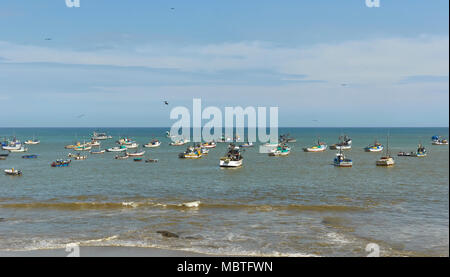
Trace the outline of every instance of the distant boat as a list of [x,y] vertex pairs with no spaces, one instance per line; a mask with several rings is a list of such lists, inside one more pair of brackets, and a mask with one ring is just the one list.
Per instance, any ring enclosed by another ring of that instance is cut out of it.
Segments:
[[9,152],[14,153],[18,153],[27,152],[28,150],[29,149],[22,146],[18,149],[14,149],[8,150]]
[[311,147],[307,147],[302,149],[306,152],[322,152],[326,150],[327,149],[327,145],[323,142],[319,141],[321,140],[319,139],[316,145],[315,145]]
[[87,144],[82,144],[84,145],[77,146],[73,148],[73,150],[78,151],[90,151],[92,148],[93,147]]
[[140,157],[132,159],[136,162],[141,162],[142,160],[142,158]]
[[149,142],[150,143],[144,145],[143,147],[148,148],[152,148],[159,147],[161,144],[162,143],[158,140],[157,139],[153,139],[153,140]]
[[115,159],[121,160],[130,158],[129,157],[129,156],[126,152],[124,155],[120,156],[121,155],[117,155],[116,154]]
[[439,136],[433,136],[432,139],[432,144],[435,145],[448,145],[448,140],[444,138],[444,139]]
[[218,145],[213,141],[211,142],[206,142],[202,144],[202,147],[210,149],[210,148],[214,148]]
[[419,143],[418,148],[415,154],[413,155],[416,157],[425,157],[427,156],[427,152],[425,148],[421,143],[420,145]]
[[182,153],[179,154],[179,158],[190,159],[197,159],[201,158],[203,154],[202,153],[200,148],[195,148],[191,146],[192,147],[188,147],[186,151]]
[[352,145],[352,139],[345,135],[344,137],[340,136],[339,138],[339,142],[336,144],[331,145],[330,148],[332,150],[347,150],[351,149]]
[[105,133],[100,133],[94,132],[92,136],[92,140],[102,140],[111,139],[112,137],[113,136],[109,136]]
[[133,153],[128,153],[127,152],[128,156],[135,157],[140,157],[144,155],[145,153],[145,151],[137,152],[137,150]]
[[107,151],[103,150],[100,150],[96,151],[90,151],[91,154],[103,154]]
[[70,165],[71,161],[70,159],[68,160],[63,160],[59,159],[61,160],[57,160],[50,165],[53,167],[68,167]]
[[377,141],[375,141],[374,144],[370,145],[369,145],[363,149],[367,152],[381,152],[384,148],[382,144]]
[[14,141],[8,143],[8,145],[4,146],[2,146],[3,151],[4,150],[9,150],[7,151],[14,150],[18,150],[22,148],[22,144],[19,142],[14,140]]
[[154,163],[158,162],[158,159],[148,159],[144,161],[147,163]]
[[290,147],[284,144],[282,146],[281,143],[278,147],[271,152],[268,153],[269,156],[288,156],[290,153]]
[[108,152],[122,152],[127,150],[127,147],[123,145],[122,146],[114,147],[107,149],[105,150]]
[[34,159],[38,158],[38,155],[25,155],[23,156],[22,157],[22,158],[27,159]]
[[190,141],[186,139],[181,139],[183,140],[178,140],[174,142],[172,142],[168,145],[175,146],[180,146],[184,145]]
[[7,175],[14,176],[18,176],[22,175],[22,171],[21,170],[17,170],[13,168],[12,169],[8,169],[4,170],[4,173]]
[[247,142],[245,143],[240,145],[241,148],[249,148],[254,146],[253,142]]
[[399,156],[401,156],[410,157],[414,155],[414,153],[412,152],[400,152],[396,155]]
[[40,141],[36,139],[32,139],[34,140],[28,140],[24,142],[24,144],[29,145],[36,145],[40,143]]
[[379,166],[389,167],[394,165],[395,163],[394,159],[390,156],[389,147],[389,137],[388,135],[386,151],[384,155],[380,159],[376,161],[376,165]]

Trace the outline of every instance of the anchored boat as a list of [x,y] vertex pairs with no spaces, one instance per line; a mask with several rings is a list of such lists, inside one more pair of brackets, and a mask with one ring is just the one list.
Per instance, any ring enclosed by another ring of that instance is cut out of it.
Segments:
[[111,139],[112,137],[113,136],[109,136],[105,133],[101,133],[93,132],[92,139],[93,140],[102,140]]
[[153,139],[153,140],[149,142],[150,143],[144,145],[145,148],[153,148],[158,147],[162,144],[161,143],[159,140],[155,139]]
[[128,156],[135,157],[142,157],[145,153],[145,151],[137,152],[137,150],[133,153],[128,153],[127,152]]
[[27,159],[34,159],[38,158],[38,155],[25,155],[23,156],[22,157],[22,158]]
[[389,136],[387,140],[387,145],[385,155],[380,158],[380,159],[376,161],[376,165],[378,166],[382,166],[389,167],[394,165],[395,163],[394,159],[390,156],[389,147]]
[[369,145],[363,149],[367,152],[381,152],[384,148],[382,144],[377,141],[375,141],[374,144],[370,145]]
[[417,152],[413,155],[416,157],[425,157],[427,156],[427,152],[425,148],[422,144],[419,144],[418,147]]
[[323,142],[320,141],[320,138],[315,146],[304,148],[302,149],[306,152],[322,152],[326,150],[327,149],[327,145]]
[[203,154],[202,153],[200,148],[188,147],[186,151],[182,153],[179,154],[179,158],[190,159],[197,159],[201,158]]
[[23,146],[22,146],[18,149],[13,149],[9,150],[9,152],[14,153],[20,153],[27,152],[28,150],[28,148],[26,148]]
[[68,167],[70,165],[71,161],[70,159],[68,160],[64,160],[60,159],[55,161],[50,165],[53,167]]
[[448,140],[444,138],[444,139],[439,136],[433,136],[432,139],[432,144],[435,145],[448,145]]
[[106,150],[108,152],[122,152],[127,150],[127,147],[123,145],[121,146],[113,147]]
[[334,166],[341,167],[352,167],[352,160],[345,157],[346,156],[342,153],[342,149],[339,149],[341,150],[337,153],[335,158],[334,159]]
[[342,137],[341,135],[339,138],[339,142],[336,144],[331,145],[330,148],[332,150],[347,150],[351,149],[352,145],[352,139],[346,135]]
[[4,170],[5,174],[7,175],[14,176],[18,176],[22,175],[22,171],[21,170],[17,170],[13,168],[12,169],[8,169]]
[[290,147],[285,144],[280,144],[278,147],[271,152],[268,153],[269,156],[286,156],[290,154]]
[[239,167],[243,165],[243,158],[240,152],[239,148],[231,148],[224,157],[220,158],[219,166],[222,167],[228,168],[232,168]]

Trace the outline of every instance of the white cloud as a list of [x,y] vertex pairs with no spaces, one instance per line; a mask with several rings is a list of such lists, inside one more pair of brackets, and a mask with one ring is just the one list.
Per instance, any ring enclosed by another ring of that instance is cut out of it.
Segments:
[[143,45],[128,49],[109,49],[93,51],[78,51],[70,49],[23,45],[6,42],[0,42],[0,57],[11,63],[49,63],[118,66],[135,66],[155,68],[168,68],[191,72],[211,72],[225,70],[243,71],[248,70],[262,70],[289,75],[308,75],[301,80],[323,80],[334,83],[373,84],[398,82],[409,76],[427,75],[448,76],[449,62],[449,37],[422,36],[414,38],[393,38],[350,41],[332,44],[321,44],[304,47],[286,47],[266,42],[245,42],[187,46]]

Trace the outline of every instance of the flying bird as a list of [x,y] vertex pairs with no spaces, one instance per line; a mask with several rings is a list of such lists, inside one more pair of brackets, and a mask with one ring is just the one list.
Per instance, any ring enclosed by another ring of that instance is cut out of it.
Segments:
[[47,41],[53,40],[50,38],[45,38],[46,42]]
[[168,101],[164,101],[165,106],[166,105],[169,105]]

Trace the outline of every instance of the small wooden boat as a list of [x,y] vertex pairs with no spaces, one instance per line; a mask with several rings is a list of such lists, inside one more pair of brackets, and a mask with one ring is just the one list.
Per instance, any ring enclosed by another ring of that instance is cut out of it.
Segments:
[[4,170],[4,171],[6,175],[14,176],[18,176],[22,175],[22,172],[19,170],[17,170],[13,168],[12,169],[8,169]]
[[186,151],[182,153],[179,154],[179,158],[190,159],[198,159],[202,157],[202,153],[200,149],[192,147],[188,147]]
[[77,155],[73,157],[75,160],[86,160],[87,158],[87,156],[83,155]]
[[327,145],[319,140],[318,140],[317,144],[313,146],[304,148],[302,149],[306,152],[322,152],[326,150],[327,149]]
[[91,142],[87,143],[89,146],[94,147],[98,147],[102,144],[98,141],[96,140],[91,140]]
[[124,146],[128,149],[134,149],[138,148],[139,144],[135,143],[130,143],[132,144],[125,144]]
[[70,165],[71,161],[70,159],[68,160],[63,160],[59,159],[61,160],[57,160],[50,165],[53,167],[68,167]]
[[344,137],[340,136],[339,138],[339,142],[336,144],[331,145],[330,148],[332,150],[350,150],[352,146],[352,141],[349,137],[345,135]]
[[376,165],[379,166],[389,167],[394,165],[395,163],[394,159],[390,156],[389,147],[389,137],[388,135],[387,141],[387,145],[385,155],[380,158],[380,159],[376,161]]
[[277,148],[267,154],[270,156],[288,156],[290,153],[290,147],[285,144],[282,144],[277,147]]
[[122,155],[117,155],[116,154],[115,159],[120,160],[128,159],[129,157],[129,155],[125,153],[125,155],[120,156]]
[[370,145],[369,145],[363,149],[367,152],[381,152],[384,148],[382,144],[377,141],[375,141],[374,144]]
[[343,150],[340,150],[339,153],[337,153],[335,158],[333,162],[334,162],[334,166],[341,167],[352,167],[352,160],[345,157],[345,156],[341,151]]
[[34,159],[38,158],[38,155],[25,155],[23,156],[22,157],[22,158],[27,159]]
[[14,153],[21,153],[29,151],[27,150],[29,149],[22,146],[21,148],[17,149],[13,149],[9,150],[9,152]]
[[36,145],[40,143],[40,141],[38,140],[28,140],[24,142],[24,144],[29,145]]
[[232,168],[241,167],[243,164],[243,158],[238,148],[231,148],[224,157],[220,158],[219,165],[221,167],[228,168]]
[[205,148],[209,149],[214,148],[218,145],[213,141],[211,142],[207,142],[202,144],[201,146],[204,148]]
[[418,148],[416,152],[413,156],[416,157],[425,157],[427,156],[427,152],[425,148],[421,143],[420,145],[419,143]]
[[179,140],[172,142],[168,145],[175,146],[180,146],[184,145],[189,141],[185,140]]
[[73,150],[78,151],[89,151],[93,148],[89,145],[86,144],[79,146],[73,148]]
[[136,162],[141,162],[142,160],[142,158],[138,157],[140,158],[134,158],[133,160]]
[[154,163],[158,162],[158,159],[148,159],[144,161],[147,163]]
[[396,155],[398,156],[409,157],[413,156],[414,153],[412,152],[400,152]]
[[142,157],[145,153],[145,151],[137,152],[137,151],[133,153],[128,153],[127,152],[128,156],[133,157]]
[[149,142],[149,143],[144,145],[145,148],[152,148],[159,147],[161,144],[162,143],[158,140],[155,139]]
[[107,151],[103,150],[100,150],[96,151],[90,151],[91,154],[103,154]]
[[127,150],[126,146],[122,146],[124,145],[117,147],[113,147],[106,150],[108,152],[122,152]]

